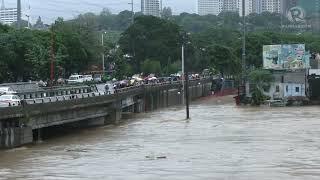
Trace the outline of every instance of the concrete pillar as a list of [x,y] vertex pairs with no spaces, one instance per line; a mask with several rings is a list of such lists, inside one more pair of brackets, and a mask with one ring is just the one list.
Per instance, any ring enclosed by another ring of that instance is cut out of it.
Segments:
[[[153,95],[151,92],[149,98],[150,96],[149,109],[151,111],[155,110],[154,109],[154,100]],[[148,105],[147,104],[147,106],[148,106]]]
[[0,121],[0,149],[4,147],[4,135],[3,122]]
[[134,106],[134,111],[132,112],[136,113],[140,113],[144,112],[144,104],[143,100],[139,100],[141,99],[137,100],[137,101]]
[[42,141],[42,129],[37,129],[37,143],[41,143]]
[[20,138],[20,145],[28,144],[33,142],[33,138],[32,129],[31,127],[21,127]]
[[117,123],[118,125],[122,117],[121,110],[122,109],[113,109],[112,112],[111,111],[109,118],[110,116],[110,121],[111,123],[116,125]]
[[4,135],[4,147],[7,148],[9,147],[9,135],[8,128],[4,128],[4,133],[3,131]]
[[166,92],[166,104],[168,108],[169,106],[169,89],[167,89]]
[[10,145],[9,147],[13,148],[11,147],[15,147],[16,143],[15,142],[15,132],[13,127],[11,127],[9,128],[10,134],[10,139],[9,137]]
[[159,101],[158,96],[158,92],[157,90],[154,94],[154,110],[158,109],[158,103]]

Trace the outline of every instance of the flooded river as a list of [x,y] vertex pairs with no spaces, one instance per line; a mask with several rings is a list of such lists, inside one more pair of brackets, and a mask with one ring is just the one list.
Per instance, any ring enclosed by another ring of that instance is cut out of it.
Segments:
[[24,147],[13,150],[0,151],[0,179],[51,179],[55,180],[64,179],[82,179],[151,180],[184,179],[251,180],[265,180],[286,179],[291,180],[320,179],[320,107],[274,108],[236,108],[232,101],[223,99],[206,99],[194,103],[191,108],[192,119],[188,121],[184,120],[184,108],[176,107],[139,115],[116,127],[103,127],[80,130],[61,136],[45,140],[41,144]]

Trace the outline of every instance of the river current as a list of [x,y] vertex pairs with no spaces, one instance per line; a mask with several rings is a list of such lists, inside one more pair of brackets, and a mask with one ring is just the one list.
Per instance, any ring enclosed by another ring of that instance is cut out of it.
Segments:
[[42,143],[10,150],[0,151],[0,179],[40,179],[64,180],[69,179],[80,180],[84,179],[147,180],[191,180],[206,179],[221,180],[282,180],[286,179],[291,180],[320,179],[320,112],[318,107],[271,108],[267,107],[256,108],[250,107],[236,107],[231,98],[206,98],[193,103],[191,107],[192,120],[185,120],[185,109],[181,107],[174,107],[143,114],[136,115],[118,126],[109,126],[77,130],[61,135],[45,139]]

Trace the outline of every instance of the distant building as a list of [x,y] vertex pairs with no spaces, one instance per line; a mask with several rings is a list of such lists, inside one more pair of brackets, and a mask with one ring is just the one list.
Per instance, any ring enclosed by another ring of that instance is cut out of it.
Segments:
[[225,11],[233,12],[237,12],[239,11],[240,1],[241,0],[223,0],[222,7],[223,5],[222,10]]
[[5,24],[12,24],[12,23],[17,21],[17,19],[18,13],[17,8],[5,8],[4,1],[5,0],[2,0],[1,6],[0,9],[0,23]]
[[[242,4],[242,0],[223,0],[222,3],[222,11],[231,12],[235,12],[239,13],[240,16],[242,16],[242,9],[243,5]],[[245,0],[245,15],[248,15],[252,13],[253,11],[253,0]]]
[[[222,12],[235,12],[239,13],[240,16],[242,16],[242,0],[198,0],[198,14],[201,15],[205,15],[210,14],[217,15],[221,13]],[[252,1],[254,0],[246,0],[245,3],[245,14],[248,15],[253,12],[253,5]]]
[[[253,0],[245,0],[245,14],[246,16],[252,13],[253,13]],[[239,0],[239,13],[241,17],[242,15],[242,0]]]
[[252,5],[253,10],[252,8],[253,13],[257,13],[258,14],[262,13],[262,0],[253,0]]
[[262,12],[280,13],[281,13],[281,0],[262,0],[261,7]]
[[153,16],[160,17],[161,8],[161,4],[160,0],[141,0],[141,12],[145,15],[149,15]]
[[3,9],[0,9],[0,22],[4,24],[12,24],[12,23],[17,21],[17,8],[7,8]]
[[198,14],[201,15],[201,16],[210,14],[214,15],[218,15],[222,10],[222,0],[198,0]]
[[[305,11],[310,11],[310,6],[315,7],[320,7],[320,0],[307,0],[303,1],[295,0],[245,0],[245,14],[248,15],[252,13],[256,13],[259,14],[263,12],[280,13],[286,14],[288,8],[296,6],[300,6],[307,7]],[[212,14],[217,15],[224,11],[225,12],[238,12],[241,17],[242,15],[242,0],[198,0],[198,14],[203,15]]]
[[[286,2],[288,2],[291,0],[252,0],[252,12],[255,13],[259,14],[263,12],[280,13],[284,11],[286,4],[289,4]],[[292,0],[292,1],[296,1],[297,0]]]

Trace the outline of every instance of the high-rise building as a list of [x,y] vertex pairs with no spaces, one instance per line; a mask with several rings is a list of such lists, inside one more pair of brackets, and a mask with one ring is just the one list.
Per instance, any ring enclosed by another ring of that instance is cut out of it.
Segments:
[[[252,13],[253,13],[253,0],[245,0],[245,14],[246,16]],[[242,15],[242,6],[243,8],[242,4],[242,0],[239,0],[239,13],[241,17]]]
[[[263,12],[280,13],[285,13],[287,8],[288,7],[292,7],[292,5],[296,4],[302,0],[295,0],[245,0],[245,14],[248,15],[252,13],[257,13],[259,14]],[[217,15],[221,12],[224,11],[235,12],[239,12],[239,15],[242,16],[242,4],[243,0],[198,0],[198,14],[201,15],[213,14]],[[320,1],[320,0],[309,0],[310,1]]]
[[[257,13],[259,14],[263,12],[279,13],[283,12],[285,2],[289,1],[291,0],[252,0],[252,11],[253,13]],[[296,0],[292,0],[294,1]]]
[[160,1],[158,0],[141,0],[141,12],[145,15],[150,15],[158,17],[160,17]]
[[222,0],[198,0],[198,14],[201,15],[206,15],[210,14],[217,15],[221,12],[222,8]]
[[[242,15],[242,0],[223,0],[222,3],[222,11],[237,12],[238,12],[241,17]],[[253,11],[253,1],[251,0],[245,0],[245,15],[248,15],[252,13]]]
[[241,0],[223,0],[223,1],[222,5],[223,4],[222,10],[224,11],[237,12],[239,11],[240,1],[243,1]]
[[12,24],[12,23],[17,21],[18,13],[17,8],[5,8],[4,0],[2,0],[0,11],[0,23],[7,24]]
[[280,13],[281,13],[281,0],[262,0],[261,6],[262,12]]
[[253,13],[257,13],[258,14],[262,13],[262,0],[252,0],[252,6],[253,10],[252,8]]

